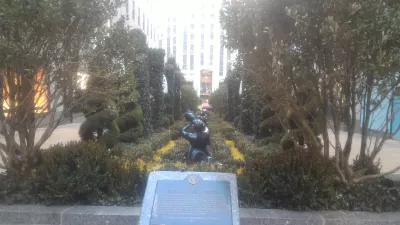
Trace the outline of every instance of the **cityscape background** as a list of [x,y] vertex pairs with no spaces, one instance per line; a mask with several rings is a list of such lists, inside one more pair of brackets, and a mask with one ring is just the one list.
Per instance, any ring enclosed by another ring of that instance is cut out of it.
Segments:
[[155,0],[128,0],[125,5],[118,10],[118,14],[109,22],[114,23],[119,20],[123,15],[126,19],[129,27],[141,29],[146,34],[149,47],[165,49],[166,56],[165,60],[170,57],[174,58],[181,69],[187,82],[192,84],[198,95],[204,100],[208,99],[208,96],[219,87],[220,82],[223,82],[228,72],[232,66],[232,61],[236,55],[223,46],[223,35],[219,19],[219,13],[223,3],[226,0],[205,0],[201,1],[189,0],[173,0],[169,1]]

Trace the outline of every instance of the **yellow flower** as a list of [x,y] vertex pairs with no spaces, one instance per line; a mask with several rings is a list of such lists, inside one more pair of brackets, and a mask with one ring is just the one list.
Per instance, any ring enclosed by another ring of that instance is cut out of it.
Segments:
[[240,152],[235,146],[234,142],[230,140],[225,140],[225,143],[229,146],[233,159],[240,161],[245,161],[245,158],[243,154],[241,153]]
[[187,165],[181,162],[177,162],[176,161],[175,166],[179,168],[183,168]]
[[156,151],[156,153],[154,157],[154,160],[157,162],[161,162],[161,156],[169,152],[174,146],[175,148],[175,142],[171,140],[172,141],[169,141],[167,145],[166,145],[160,149]]
[[241,175],[243,173],[244,169],[242,166],[241,168],[240,168],[236,171],[237,175]]
[[138,159],[137,162],[139,166],[140,170],[143,170],[146,164],[146,162],[142,159]]

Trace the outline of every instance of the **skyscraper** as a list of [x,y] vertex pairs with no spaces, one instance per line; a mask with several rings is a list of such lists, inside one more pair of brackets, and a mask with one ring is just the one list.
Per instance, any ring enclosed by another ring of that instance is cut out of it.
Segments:
[[174,57],[184,74],[187,81],[192,82],[199,96],[203,98],[208,98],[208,95],[219,87],[219,82],[224,79],[231,64],[231,53],[223,46],[222,39],[222,31],[219,19],[219,13],[222,6],[223,0],[172,0],[168,2],[170,8],[164,10],[165,14],[162,20],[162,40],[159,44],[159,47],[165,49],[166,53],[166,57]]
[[149,47],[153,47],[155,48],[159,46],[159,41],[161,37],[159,18],[160,13],[157,11],[161,8],[157,7],[159,0],[127,0],[124,6],[119,8],[116,17],[110,22],[114,22],[118,20],[124,15],[127,20],[127,25],[132,28],[137,28],[142,30],[146,36]]

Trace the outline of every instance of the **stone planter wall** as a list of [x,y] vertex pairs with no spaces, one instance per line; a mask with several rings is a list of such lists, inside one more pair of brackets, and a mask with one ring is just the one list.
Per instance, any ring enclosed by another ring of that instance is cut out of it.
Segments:
[[[50,206],[52,207],[29,205],[11,205],[13,206],[0,205],[0,225],[83,225],[137,225],[139,220],[140,208],[136,207],[110,207],[80,206],[67,207],[61,206]],[[376,225],[380,224],[391,225],[400,225],[400,212],[390,213],[384,213],[346,212],[341,211],[329,212],[296,212],[280,210],[250,209],[240,209],[241,225],[343,225]]]

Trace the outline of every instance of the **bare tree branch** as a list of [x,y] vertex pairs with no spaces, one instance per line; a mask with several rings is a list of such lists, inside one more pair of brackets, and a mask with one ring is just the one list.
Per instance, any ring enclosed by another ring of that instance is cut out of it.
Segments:
[[395,173],[400,170],[400,166],[397,167],[390,171],[385,173],[373,175],[364,176],[359,178],[354,178],[353,181],[355,183],[357,183],[368,180],[372,180],[383,176],[389,175]]

